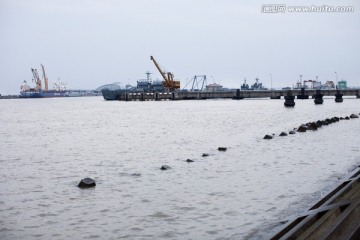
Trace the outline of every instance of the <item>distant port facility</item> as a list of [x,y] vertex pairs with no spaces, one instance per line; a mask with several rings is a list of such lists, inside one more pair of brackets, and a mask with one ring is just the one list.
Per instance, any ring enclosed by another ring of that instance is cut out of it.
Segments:
[[[164,72],[153,56],[150,57],[163,79],[162,81],[157,80],[155,81],[151,80],[150,72],[146,72],[147,78],[137,81],[137,86],[126,85],[125,88],[118,83],[105,85],[101,87],[102,94],[105,100],[109,100],[132,101],[137,100],[141,101],[152,100],[180,100],[201,99],[224,98],[238,99],[251,98],[264,98],[279,99],[288,95],[295,96],[299,99],[306,99],[320,93],[316,91],[321,90],[321,94],[324,96],[353,96],[360,98],[360,89],[348,88],[345,80],[338,81],[336,85],[333,81],[328,81],[323,85],[316,76],[316,80],[306,80],[302,81],[302,75],[300,75],[300,79],[293,88],[288,87],[281,89],[266,88],[257,77],[254,84],[249,85],[245,79],[243,84],[237,89],[233,89],[225,88],[221,85],[216,83],[207,84],[207,75],[196,75],[186,84],[185,88],[181,89],[179,80],[175,80],[173,72]],[[185,89],[190,83],[191,89]]]

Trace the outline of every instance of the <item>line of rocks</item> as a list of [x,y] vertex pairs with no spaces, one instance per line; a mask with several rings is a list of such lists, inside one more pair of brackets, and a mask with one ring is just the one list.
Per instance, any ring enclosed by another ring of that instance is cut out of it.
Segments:
[[[358,118],[360,117],[356,114],[351,114],[350,116],[342,117],[336,117],[328,118],[323,120],[319,120],[315,122],[311,122],[304,124],[303,124],[291,131],[287,132],[282,132],[278,135],[281,136],[286,136],[289,134],[296,134],[296,132],[316,131],[317,129],[323,127],[321,126],[326,126],[336,122],[338,122],[341,120],[348,120]],[[271,139],[276,136],[275,135],[275,134],[270,135],[268,134],[266,135],[265,135],[263,139]]]
[[[218,149],[216,149],[220,152],[224,152],[227,151],[227,147],[218,147]],[[162,165],[160,169],[163,170],[167,170],[171,169],[171,167],[167,165]],[[185,159],[185,162],[190,163],[195,162],[195,161],[191,159],[187,159],[186,161]],[[208,153],[204,153],[203,152],[202,157],[207,157],[211,155]]]
[[[82,189],[95,187],[96,185],[96,181],[91,178],[87,177],[83,179],[82,178],[78,185],[78,187]],[[170,166],[166,165],[162,165],[160,168],[160,170],[168,170],[172,169]],[[217,151],[218,150],[220,152],[225,152],[227,149],[227,147],[218,147]],[[204,153],[203,152],[202,157],[206,157],[211,155],[208,153]],[[188,159],[184,162],[191,163],[195,161],[191,159]],[[137,177],[142,175],[139,173],[135,173],[130,175],[135,176]]]
[[[328,118],[324,120],[319,120],[315,122],[311,122],[304,124],[300,125],[298,128],[288,132],[289,133],[283,132],[280,133],[279,136],[286,136],[289,134],[295,134],[297,130],[297,132],[305,132],[309,130],[310,130],[314,131],[323,126],[324,126],[337,122],[341,120],[348,120],[352,119],[359,118],[359,116],[355,114],[351,114],[350,116],[346,116],[345,118],[341,117],[336,117]],[[91,188],[96,186],[96,181],[91,178],[86,177],[88,178],[81,179],[81,180],[78,185],[79,188]],[[163,170],[167,170],[171,169],[171,167],[167,165],[162,165],[160,169]],[[272,139],[275,135],[276,134],[268,135],[268,134],[264,136],[264,139]],[[228,149],[225,147],[218,147],[217,151],[222,152],[224,152]],[[207,157],[211,155],[208,153],[204,153],[203,152],[202,157]],[[195,161],[191,159],[187,159],[186,162],[191,163]],[[140,176],[139,172],[136,176]]]

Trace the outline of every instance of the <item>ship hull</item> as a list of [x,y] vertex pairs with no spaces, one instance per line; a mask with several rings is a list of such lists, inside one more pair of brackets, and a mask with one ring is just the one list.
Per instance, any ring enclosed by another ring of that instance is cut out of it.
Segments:
[[119,96],[120,95],[125,92],[124,90],[120,89],[116,90],[104,89],[101,91],[104,99],[109,101],[114,100],[118,100]]
[[67,97],[68,95],[68,91],[21,91],[20,93],[20,97],[23,98],[46,98],[63,97]]

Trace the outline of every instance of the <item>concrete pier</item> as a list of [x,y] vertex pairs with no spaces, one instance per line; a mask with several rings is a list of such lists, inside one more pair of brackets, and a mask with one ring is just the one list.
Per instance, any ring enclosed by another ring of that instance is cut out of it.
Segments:
[[359,219],[360,213],[360,169],[358,166],[354,171],[347,176],[344,181],[341,182],[339,186],[332,191],[312,207],[306,212],[290,222],[279,232],[275,236],[271,238],[271,240],[288,239],[325,239],[329,240],[348,239],[360,239],[360,223]]
[[[118,100],[123,101],[146,101],[177,100],[195,100],[210,99],[221,98],[234,99],[239,100],[249,98],[263,98],[280,99],[283,97],[287,96],[287,92],[291,90],[292,96],[297,96],[297,98],[302,95],[302,99],[308,99],[309,95],[316,95],[316,90],[299,89],[289,90],[263,90],[259,91],[253,90],[247,90],[233,89],[235,90],[221,91],[208,91],[210,92],[202,91],[197,91],[191,92],[187,91],[169,92],[143,92],[139,93],[133,92],[129,92],[118,95]],[[360,99],[360,90],[354,89],[348,89],[340,91],[343,96],[356,96]],[[334,96],[337,94],[337,90],[321,90],[321,94],[324,96]]]

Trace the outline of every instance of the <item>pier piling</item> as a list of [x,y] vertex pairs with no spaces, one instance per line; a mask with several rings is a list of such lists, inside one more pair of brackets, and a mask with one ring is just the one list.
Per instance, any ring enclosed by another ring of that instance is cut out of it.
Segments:
[[295,100],[294,102],[295,96],[292,95],[292,91],[290,89],[289,91],[288,89],[287,94],[288,95],[284,96],[285,101],[284,104],[287,107],[294,107],[295,105]]
[[301,90],[300,94],[297,95],[297,99],[309,99],[309,94],[308,96],[305,92],[305,88],[301,88]]
[[337,93],[335,95],[335,102],[343,102],[343,97],[342,99],[343,95],[340,91],[341,90],[337,90]]
[[315,97],[314,102],[316,104],[323,104],[323,94],[322,94],[320,89],[319,89],[317,90],[316,91],[316,92],[314,96]]

